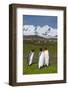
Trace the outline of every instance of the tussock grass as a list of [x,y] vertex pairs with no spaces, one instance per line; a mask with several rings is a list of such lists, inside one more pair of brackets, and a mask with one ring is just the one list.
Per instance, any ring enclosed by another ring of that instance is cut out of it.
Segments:
[[[23,68],[23,73],[24,75],[35,74],[40,74],[53,73],[57,73],[57,42],[51,42],[53,41],[45,43],[40,43],[40,44],[36,42],[25,42],[24,40],[23,44],[24,42],[23,47],[23,65],[22,70]],[[41,68],[40,70],[38,67],[38,55],[40,46],[44,51],[45,46],[46,47],[47,47],[49,51],[50,61],[49,59],[50,63],[48,67],[46,67],[46,66]],[[31,49],[34,49],[35,51],[34,60],[32,65],[30,66],[28,66],[27,58],[28,54]]]

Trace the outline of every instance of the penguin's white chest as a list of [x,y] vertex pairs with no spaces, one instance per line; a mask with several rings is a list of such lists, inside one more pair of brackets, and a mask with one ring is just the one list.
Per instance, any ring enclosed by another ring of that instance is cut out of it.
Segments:
[[44,53],[42,51],[39,57],[39,62],[38,66],[39,68],[43,66],[44,60]]
[[49,53],[47,49],[45,52],[44,50],[44,60],[46,65],[48,66],[49,64]]
[[31,65],[33,61],[34,52],[33,54],[32,52],[29,58],[29,65]]

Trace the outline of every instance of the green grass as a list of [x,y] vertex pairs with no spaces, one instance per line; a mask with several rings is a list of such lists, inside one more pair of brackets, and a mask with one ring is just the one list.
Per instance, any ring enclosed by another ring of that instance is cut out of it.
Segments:
[[[44,73],[42,74],[49,73],[57,73],[57,44],[58,43],[54,42],[40,43],[40,44],[36,42],[25,42],[24,40],[23,49],[23,74],[27,74],[25,75],[32,74],[41,74]],[[40,69],[38,69],[38,55],[40,46],[44,51],[45,46],[46,47],[47,47],[49,51],[49,55],[50,59],[49,58],[50,64],[48,67],[43,67]],[[27,59],[28,54],[31,49],[34,49],[35,51],[34,60],[32,65],[30,66],[28,66]]]

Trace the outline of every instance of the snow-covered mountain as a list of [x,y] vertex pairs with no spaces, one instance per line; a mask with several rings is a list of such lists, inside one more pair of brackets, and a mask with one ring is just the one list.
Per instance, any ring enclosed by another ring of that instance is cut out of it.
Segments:
[[25,36],[29,35],[27,36],[31,35],[35,35],[40,36],[46,38],[57,38],[57,29],[51,27],[47,25],[41,26],[28,25],[24,25],[23,28],[23,33]]

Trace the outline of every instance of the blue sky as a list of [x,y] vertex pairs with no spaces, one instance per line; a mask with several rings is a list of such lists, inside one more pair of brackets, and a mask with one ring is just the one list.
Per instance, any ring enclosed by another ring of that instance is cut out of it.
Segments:
[[42,16],[30,15],[23,15],[23,24],[26,25],[33,25],[37,26],[38,25],[42,26],[47,25],[51,26],[53,28],[57,28],[57,16]]

